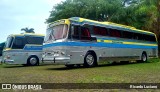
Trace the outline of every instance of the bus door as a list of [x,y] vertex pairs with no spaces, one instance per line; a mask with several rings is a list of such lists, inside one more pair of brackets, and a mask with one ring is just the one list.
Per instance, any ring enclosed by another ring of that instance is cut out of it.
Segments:
[[75,46],[71,49],[74,49],[70,51],[71,55],[74,55],[72,59],[70,60],[73,60],[75,63],[75,61],[79,62],[82,61],[83,63],[84,57],[85,53],[86,55],[86,50],[89,50],[89,47],[91,47],[86,45],[93,41],[91,36],[89,28],[80,26],[75,25],[77,26],[72,26],[71,31],[71,38],[74,42],[79,44],[79,46]]
[[20,64],[25,62],[27,61],[23,59],[27,56],[23,54],[25,54],[23,49],[25,45],[24,37],[22,36],[16,36],[13,42],[12,48],[14,51],[12,54],[13,57],[14,55],[14,59],[17,63],[21,63]]

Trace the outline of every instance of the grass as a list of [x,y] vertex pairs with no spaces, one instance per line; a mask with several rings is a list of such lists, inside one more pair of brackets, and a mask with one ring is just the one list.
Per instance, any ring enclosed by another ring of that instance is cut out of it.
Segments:
[[0,83],[160,83],[160,64],[159,59],[152,59],[148,61],[150,62],[144,63],[139,63],[119,64],[107,64],[101,63],[98,67],[90,68],[86,68],[82,67],[70,69],[67,68],[63,65],[43,65],[31,67],[26,67],[19,65],[6,65],[4,64],[0,65]]
[[45,65],[30,67],[26,67],[19,65],[0,65],[0,83],[8,82],[21,83],[67,83],[158,83],[156,82],[160,83],[160,63],[158,59],[152,59],[147,63],[140,63],[120,64],[101,64],[97,67],[91,68],[82,68],[84,67],[69,69],[67,68],[63,65]]

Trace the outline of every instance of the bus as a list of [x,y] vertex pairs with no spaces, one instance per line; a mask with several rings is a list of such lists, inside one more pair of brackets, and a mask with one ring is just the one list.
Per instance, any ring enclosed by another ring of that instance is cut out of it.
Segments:
[[7,64],[19,64],[32,66],[39,65],[40,62],[41,64],[42,50],[42,46],[44,38],[44,35],[32,33],[24,33],[20,34],[15,34],[9,35],[7,39],[6,44],[3,51],[3,62]]
[[5,45],[5,42],[1,42],[3,43],[0,43],[0,63],[2,63],[2,57],[3,49]]
[[158,57],[158,50],[157,39],[155,34],[151,32],[137,29],[134,27],[118,24],[110,22],[101,22],[87,19],[78,17],[71,17],[71,18],[59,20],[51,23],[48,25],[46,34],[43,45],[43,51],[42,60],[47,63],[53,64],[56,63],[63,64],[68,67],[72,67],[75,65],[83,65],[86,67],[92,67],[98,65],[99,60],[114,61],[128,61],[135,60],[139,61],[146,62],[148,58]]

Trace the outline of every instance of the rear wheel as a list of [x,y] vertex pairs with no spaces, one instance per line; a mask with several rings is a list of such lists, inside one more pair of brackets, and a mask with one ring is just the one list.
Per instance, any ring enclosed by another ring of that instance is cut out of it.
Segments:
[[147,54],[146,53],[142,53],[141,60],[142,62],[146,62],[147,60]]
[[39,59],[35,56],[30,56],[27,61],[27,65],[31,66],[35,66],[39,64]]
[[84,66],[87,67],[92,67],[96,66],[96,62],[97,64],[96,60],[96,56],[90,52],[88,52],[85,57],[84,60]]

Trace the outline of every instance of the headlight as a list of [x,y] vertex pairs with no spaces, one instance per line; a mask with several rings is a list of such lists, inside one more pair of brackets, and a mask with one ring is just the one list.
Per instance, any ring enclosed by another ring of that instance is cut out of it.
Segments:
[[10,56],[8,55],[7,54],[6,59],[10,59]]
[[65,52],[61,52],[61,55],[65,55]]
[[54,58],[55,57],[61,56],[58,54],[54,54]]
[[42,54],[42,57],[45,57],[45,54]]

